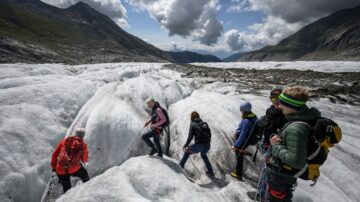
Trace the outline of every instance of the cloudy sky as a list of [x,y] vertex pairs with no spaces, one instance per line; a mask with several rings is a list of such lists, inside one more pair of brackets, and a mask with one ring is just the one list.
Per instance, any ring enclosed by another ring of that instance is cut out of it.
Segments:
[[[190,50],[202,53],[210,53],[222,58],[233,53],[254,50],[270,44],[275,44],[284,38],[294,33],[304,26],[339,9],[353,7],[359,4],[359,0],[82,0],[100,12],[109,16],[120,26],[128,32],[162,49],[175,51]],[[64,8],[77,2],[80,0],[41,0],[47,3]]]

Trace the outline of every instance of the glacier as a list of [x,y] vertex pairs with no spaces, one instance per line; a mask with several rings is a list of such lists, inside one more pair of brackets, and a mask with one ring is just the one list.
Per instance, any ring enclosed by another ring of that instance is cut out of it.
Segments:
[[[93,179],[87,183],[77,185],[57,201],[187,201],[191,200],[208,201],[252,201],[245,196],[247,191],[254,190],[252,183],[235,181],[228,174],[235,166],[235,157],[231,149],[231,137],[240,119],[238,105],[243,99],[252,102],[256,114],[263,115],[270,103],[267,98],[269,92],[265,90],[253,94],[237,92],[235,83],[225,83],[220,81],[211,83],[202,82],[202,78],[194,79],[181,77],[181,73],[165,69],[161,63],[119,63],[115,64],[103,64],[70,66],[58,64],[32,65],[28,64],[8,64],[0,65],[0,142],[0,201],[39,201],[51,174],[50,163],[51,153],[60,139],[67,135],[71,135],[76,127],[85,127],[87,135],[84,140],[88,143],[91,156],[87,168]],[[300,180],[293,201],[357,201],[360,197],[357,188],[360,184],[360,145],[358,120],[360,115],[360,107],[352,105],[333,103],[326,98],[312,100],[308,105],[318,107],[324,116],[331,117],[339,123],[343,130],[344,135],[341,143],[331,150],[329,158],[321,168],[321,176],[316,187],[310,187],[308,182]],[[162,159],[146,156],[149,151],[139,136],[144,122],[148,115],[144,100],[148,97],[154,97],[168,110],[171,121],[170,129],[171,141],[169,157]],[[195,110],[199,112],[204,121],[208,122],[213,134],[211,149],[208,156],[215,170],[215,181],[204,175],[205,168],[199,155],[192,155],[183,170],[177,164],[182,155],[182,146],[186,140],[190,121],[190,112]],[[245,161],[245,174],[255,180],[259,172],[260,158],[254,166],[248,157]],[[327,71],[328,66],[326,62],[319,62],[317,66]],[[356,63],[345,71],[359,71]],[[304,71],[310,64],[303,64]],[[248,148],[252,153],[254,148]],[[254,68],[259,65],[254,63]]]

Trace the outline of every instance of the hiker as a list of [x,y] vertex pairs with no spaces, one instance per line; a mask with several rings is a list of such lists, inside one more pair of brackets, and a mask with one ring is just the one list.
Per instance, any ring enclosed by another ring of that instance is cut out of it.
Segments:
[[236,171],[230,172],[231,176],[237,178],[238,180],[242,180],[243,174],[242,169],[243,171],[243,163],[245,152],[246,154],[245,149],[249,146],[248,143],[248,138],[251,132],[253,127],[257,120],[257,116],[252,112],[252,107],[251,103],[247,102],[244,102],[240,104],[240,111],[242,115],[242,120],[239,124],[238,128],[235,133],[234,138],[235,142],[232,148],[235,152],[237,160],[236,167]]
[[[258,145],[258,146],[264,155],[267,159],[267,152],[269,148],[270,144],[270,138],[272,134],[278,134],[281,129],[283,128],[287,121],[280,108],[279,97],[283,89],[277,88],[270,92],[270,100],[272,104],[266,111],[265,117],[263,117],[265,125],[263,132],[262,138]],[[259,177],[258,187],[256,192],[248,192],[249,197],[254,200],[256,199],[260,199],[260,201],[263,201],[265,196],[267,183],[266,177],[267,175],[266,171],[266,159],[262,168]]]
[[[207,156],[207,154],[210,149],[211,135],[211,131],[207,123],[202,121],[202,119],[200,119],[200,115],[195,111],[191,113],[190,120],[191,120],[189,132],[187,140],[184,146],[183,147],[185,151],[183,156],[179,164],[183,168],[190,155],[198,153],[200,153],[201,157],[203,160],[207,169],[206,174],[210,177],[214,177],[213,169]],[[190,142],[194,139],[195,143],[189,146]]]
[[285,117],[280,108],[279,97],[283,90],[278,88],[273,90],[270,93],[270,97],[269,97],[272,104],[266,111],[265,117],[266,119],[266,125],[264,129],[263,136],[263,137],[259,145],[262,151],[265,152],[267,151],[269,146],[270,146],[270,138],[272,134],[278,134],[279,131],[283,128],[287,121]]
[[[168,115],[167,114],[165,110],[161,107],[159,103],[154,100],[153,98],[150,98],[146,100],[146,101],[148,108],[152,110],[151,113],[150,117],[146,122],[144,126],[145,127],[147,127],[150,123],[150,128],[152,129],[148,132],[142,135],[142,138],[149,147],[151,148],[150,155],[154,155],[156,152],[160,158],[161,157],[163,156],[159,137],[162,132],[164,126],[168,125],[169,121]],[[153,138],[154,143],[149,139]]]
[[85,133],[85,129],[81,128],[77,128],[74,136],[66,137],[61,141],[55,150],[52,155],[51,166],[53,171],[58,175],[59,181],[63,187],[63,193],[67,192],[71,187],[70,176],[77,177],[81,179],[84,183],[90,180],[87,171],[80,162],[87,163],[88,161],[88,151],[87,144],[83,140]]
[[318,119],[321,114],[316,108],[309,108],[305,105],[308,100],[308,92],[304,89],[300,87],[291,87],[284,90],[279,97],[280,108],[288,121],[289,121],[282,130],[279,135],[274,135],[270,140],[271,146],[269,150],[270,156],[267,163],[268,172],[267,173],[267,185],[266,201],[275,202],[282,201],[287,202],[292,201],[293,191],[295,190],[297,178],[303,173],[304,168],[307,169],[308,148],[307,150],[308,138],[312,133],[312,129],[306,124],[306,122]]

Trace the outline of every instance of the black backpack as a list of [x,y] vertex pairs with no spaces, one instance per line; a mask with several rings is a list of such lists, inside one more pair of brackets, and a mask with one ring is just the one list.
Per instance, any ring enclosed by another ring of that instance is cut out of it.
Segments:
[[321,117],[309,123],[307,122],[303,122],[311,128],[312,132],[308,139],[308,150],[307,165],[303,173],[299,177],[304,180],[309,180],[316,181],[320,175],[320,171],[319,169],[322,164],[326,161],[329,152],[329,148],[333,147],[335,144],[339,143],[342,137],[342,133],[341,129],[336,122],[328,118]]
[[261,140],[263,133],[268,121],[266,117],[264,116],[262,117],[253,123],[253,126],[251,131],[246,141],[246,143],[245,148],[250,145],[253,146],[255,145]]
[[195,126],[197,136],[196,138],[199,143],[210,143],[211,139],[211,130],[206,122],[200,121],[202,122],[196,123],[196,128]]

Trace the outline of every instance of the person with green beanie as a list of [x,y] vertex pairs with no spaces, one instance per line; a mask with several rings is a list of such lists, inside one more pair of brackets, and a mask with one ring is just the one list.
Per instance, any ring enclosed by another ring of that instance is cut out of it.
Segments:
[[267,164],[268,171],[267,182],[267,186],[266,201],[275,202],[288,202],[292,201],[293,191],[295,190],[297,178],[302,174],[307,167],[307,146],[309,135],[311,135],[312,130],[307,123],[317,119],[322,115],[316,108],[309,108],[306,104],[309,98],[308,91],[300,87],[291,87],[286,89],[280,94],[279,99],[280,107],[288,122],[279,134],[280,135],[274,135],[270,140],[271,145],[269,149],[270,155]]

